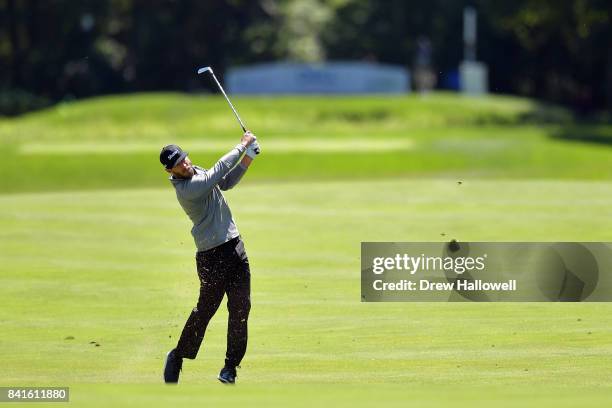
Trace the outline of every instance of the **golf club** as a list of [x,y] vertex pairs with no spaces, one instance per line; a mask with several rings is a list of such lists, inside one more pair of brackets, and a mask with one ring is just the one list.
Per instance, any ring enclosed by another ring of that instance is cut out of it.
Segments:
[[[242,121],[236,110],[230,100],[219,81],[216,77],[211,67],[210,66],[206,67],[198,68],[197,75],[207,72],[211,72],[210,73],[215,82],[222,93],[233,112],[241,127],[244,133],[247,131],[246,127]],[[261,153],[259,147],[256,147],[255,150],[257,154]]]
[[207,67],[202,67],[197,70],[198,75],[206,72],[209,72],[228,103],[240,125],[242,128],[243,132],[246,132],[246,128],[233,105],[228,97],[219,81],[217,79],[211,67],[209,66]]

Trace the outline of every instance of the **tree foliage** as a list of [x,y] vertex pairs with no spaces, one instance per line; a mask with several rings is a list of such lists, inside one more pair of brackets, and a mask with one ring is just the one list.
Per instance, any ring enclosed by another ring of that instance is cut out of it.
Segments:
[[494,91],[532,96],[566,104],[585,111],[612,107],[612,10],[608,0],[520,0],[495,2],[486,0],[392,0],[381,2],[366,0],[149,0],[0,0],[0,91],[4,94],[35,95],[37,107],[42,99],[54,100],[108,93],[161,89],[192,90],[203,86],[193,72],[198,65],[212,65],[220,73],[231,66],[282,59],[311,62],[327,60],[370,60],[412,67],[418,37],[426,37],[431,41],[434,67],[441,77],[456,69],[462,58],[462,10],[467,5],[474,5],[478,12],[478,59],[488,64],[490,73],[490,88]]

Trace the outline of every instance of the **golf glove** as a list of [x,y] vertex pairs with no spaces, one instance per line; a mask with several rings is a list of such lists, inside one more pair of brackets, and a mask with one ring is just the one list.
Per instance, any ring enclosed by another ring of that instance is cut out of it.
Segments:
[[256,159],[255,158],[260,152],[260,148],[258,143],[256,139],[247,147],[246,154],[248,156],[252,159]]

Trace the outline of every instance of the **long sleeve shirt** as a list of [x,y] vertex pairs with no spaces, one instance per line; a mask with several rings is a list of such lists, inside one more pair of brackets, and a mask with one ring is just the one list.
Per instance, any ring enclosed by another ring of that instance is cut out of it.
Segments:
[[207,170],[194,165],[195,175],[189,179],[170,177],[171,182],[175,188],[178,201],[193,223],[192,234],[198,251],[204,251],[220,245],[238,236],[239,232],[235,224],[229,207],[221,191],[230,189],[238,183],[246,171],[246,167],[238,163],[246,148],[241,143],[223,156],[212,168]]

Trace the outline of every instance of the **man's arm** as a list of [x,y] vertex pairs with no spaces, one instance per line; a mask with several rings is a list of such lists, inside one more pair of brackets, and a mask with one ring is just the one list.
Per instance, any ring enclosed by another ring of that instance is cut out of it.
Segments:
[[221,158],[213,167],[202,174],[196,174],[185,183],[181,183],[177,190],[182,196],[188,199],[195,199],[211,191],[237,164],[242,154],[246,152],[248,147],[257,139],[250,131],[246,131],[242,137],[240,143],[233,149]]
[[225,176],[221,180],[218,184],[221,190],[228,190],[232,188],[239,183],[242,177],[246,172],[253,159],[247,155],[244,155],[240,163],[236,166]]
[[178,187],[181,195],[188,199],[194,199],[207,193],[217,185],[221,179],[229,173],[231,169],[235,167],[246,148],[243,144],[239,144],[215,163],[213,167],[204,172],[204,174],[197,174]]

